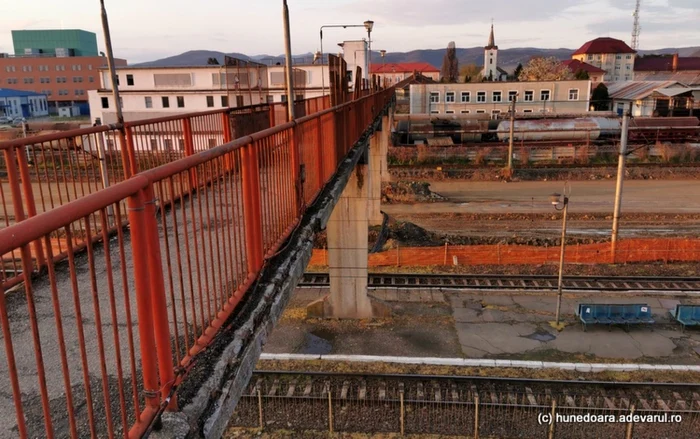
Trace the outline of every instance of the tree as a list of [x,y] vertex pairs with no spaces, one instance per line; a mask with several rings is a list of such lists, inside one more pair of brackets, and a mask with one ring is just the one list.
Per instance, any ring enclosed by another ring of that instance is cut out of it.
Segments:
[[515,70],[514,69],[513,77],[515,81],[518,81],[519,79],[520,74],[522,73],[523,67],[522,63],[519,63]]
[[545,58],[541,57],[536,57],[531,59],[528,63],[522,70],[518,77],[519,81],[547,81],[572,79],[573,75],[568,67],[554,57]]
[[464,79],[464,83],[473,82],[479,82],[481,79],[481,68],[475,64],[468,64],[461,67],[459,71],[459,77]]
[[608,89],[602,81],[593,91],[591,98],[591,103],[595,111],[605,111],[609,109],[610,97],[608,91]]
[[582,69],[578,69],[574,74],[574,78],[578,80],[586,80],[590,79],[588,72]]
[[218,60],[214,57],[209,57],[207,61],[207,65],[219,65],[219,64]]
[[442,82],[452,83],[456,83],[458,81],[459,71],[459,67],[457,58],[456,53],[456,47],[454,42],[449,42],[443,61],[441,72]]

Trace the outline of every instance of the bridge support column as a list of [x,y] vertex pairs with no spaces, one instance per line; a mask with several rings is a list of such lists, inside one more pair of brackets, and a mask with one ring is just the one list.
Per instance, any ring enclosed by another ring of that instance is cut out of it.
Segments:
[[382,128],[379,145],[380,149],[381,162],[380,167],[381,182],[386,182],[390,181],[390,177],[388,169],[388,148],[391,141],[391,130],[393,126],[393,110],[389,109],[388,113],[382,117]]
[[376,131],[370,139],[369,148],[369,161],[368,168],[369,177],[367,183],[369,187],[369,196],[367,210],[367,214],[369,221],[369,225],[373,226],[382,224],[383,218],[381,211],[381,191],[382,177],[381,172],[382,162],[386,160],[386,156],[382,156],[381,151],[381,144],[384,131]]
[[328,258],[330,281],[330,294],[310,304],[307,308],[307,312],[310,317],[354,319],[365,319],[390,315],[388,306],[370,297],[367,290],[368,278],[368,234],[369,220],[368,211],[370,200],[370,191],[373,175],[368,164],[358,164],[352,174],[327,223]]

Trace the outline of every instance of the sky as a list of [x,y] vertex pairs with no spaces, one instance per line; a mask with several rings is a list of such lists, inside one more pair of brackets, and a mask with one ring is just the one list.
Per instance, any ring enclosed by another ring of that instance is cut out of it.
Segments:
[[[484,46],[487,42],[490,23],[494,20],[496,42],[500,49],[523,47],[576,49],[589,40],[604,35],[630,42],[635,0],[288,0],[290,10],[292,49],[296,55],[319,50],[319,29],[321,25],[342,24],[361,24],[369,18],[375,22],[371,48],[395,52],[446,47],[449,41],[455,41],[458,47]],[[249,55],[278,55],[284,52],[281,0],[106,0],[115,55],[132,63],[144,62],[198,49],[243,53]],[[104,50],[100,17],[99,0],[9,0],[0,2],[0,52],[13,52],[10,30],[17,29],[80,28],[97,33],[100,50]],[[700,0],[642,0],[640,48],[647,50],[668,47],[700,46]],[[324,29],[324,52],[335,52],[340,41],[367,37],[363,28],[333,29]]]

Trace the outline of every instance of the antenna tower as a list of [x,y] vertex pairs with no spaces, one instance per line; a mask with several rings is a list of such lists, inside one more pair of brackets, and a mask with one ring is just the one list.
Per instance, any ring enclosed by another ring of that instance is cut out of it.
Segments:
[[634,24],[632,33],[631,48],[636,51],[638,48],[639,40],[639,36],[641,28],[639,22],[639,13],[641,5],[641,0],[636,0],[636,5],[635,10],[633,14],[634,20]]

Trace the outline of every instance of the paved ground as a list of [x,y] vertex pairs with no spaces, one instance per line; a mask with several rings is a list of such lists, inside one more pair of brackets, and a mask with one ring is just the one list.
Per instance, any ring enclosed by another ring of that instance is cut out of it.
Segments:
[[[498,358],[549,361],[620,361],[672,364],[700,364],[700,358],[694,349],[700,349],[700,332],[691,330],[682,333],[678,326],[669,321],[668,309],[679,303],[700,303],[700,297],[692,299],[672,296],[650,297],[566,295],[562,303],[563,320],[569,324],[561,333],[552,328],[549,322],[554,320],[556,297],[549,294],[510,294],[506,292],[479,293],[388,290],[376,291],[376,295],[390,301],[398,317],[371,326],[364,322],[336,322],[304,319],[303,305],[324,293],[324,289],[299,289],[280,325],[276,328],[264,352],[272,353],[358,354],[377,355],[406,355],[434,357],[461,356],[469,358]],[[632,327],[628,333],[622,328],[591,327],[585,333],[574,317],[574,304],[590,300],[607,303],[648,303],[658,323],[653,327]]]
[[[449,202],[444,203],[400,204],[381,206],[387,214],[428,213],[454,213],[458,212],[479,213],[543,213],[554,212],[548,197],[553,192],[562,192],[563,182],[516,182],[510,183],[461,181],[457,182],[431,182],[431,190],[449,198]],[[696,180],[683,181],[643,180],[625,181],[624,186],[622,212],[694,213],[700,212],[700,182]],[[615,181],[571,181],[570,212],[574,213],[595,212],[613,212]]]

